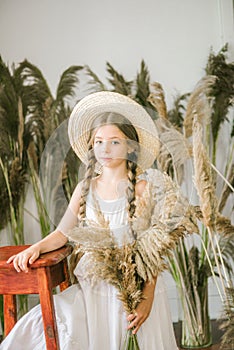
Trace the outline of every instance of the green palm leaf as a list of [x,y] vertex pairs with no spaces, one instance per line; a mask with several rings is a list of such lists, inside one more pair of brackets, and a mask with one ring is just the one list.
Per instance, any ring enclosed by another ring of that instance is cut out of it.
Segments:
[[122,74],[118,73],[108,61],[107,64],[107,72],[110,74],[111,78],[108,78],[109,83],[110,82],[114,89],[114,91],[120,93],[124,95],[131,95],[131,88],[133,83],[134,82],[125,80],[125,79]]
[[43,112],[41,109],[43,104],[48,98],[52,98],[52,94],[46,81],[40,69],[26,60],[20,63],[19,68],[20,74],[22,79],[24,83],[24,95],[27,100],[27,104],[29,107],[29,112],[31,113],[35,112],[35,110]]
[[168,118],[169,120],[173,125],[182,129],[183,126],[184,116],[186,108],[184,104],[185,103],[187,98],[190,94],[188,93],[184,93],[186,94],[178,95],[176,96],[174,100],[174,105],[172,109],[168,112]]
[[90,67],[86,65],[85,67],[85,71],[87,75],[91,78],[88,82],[89,85],[93,87],[95,91],[103,91],[107,90],[107,88],[97,75],[92,71]]
[[62,73],[57,89],[56,96],[56,101],[60,103],[60,102],[65,100],[67,98],[74,97],[75,95],[75,89],[79,80],[77,74],[77,72],[83,69],[83,67],[81,66],[77,66],[73,65],[75,66],[71,66]]
[[0,56],[0,120],[1,142],[0,151],[3,152],[3,148],[7,148],[4,150],[6,151],[11,149],[9,142],[9,136],[16,141],[18,133],[18,95],[15,86],[14,75],[10,71],[3,61]]
[[143,106],[146,106],[151,108],[152,110],[152,106],[151,103],[148,102],[147,99],[150,93],[150,85],[149,87],[150,82],[150,78],[149,71],[146,65],[144,60],[141,61],[141,66],[140,70],[137,74],[136,81],[136,93],[135,98],[137,102]]
[[211,50],[206,68],[207,75],[214,75],[218,78],[213,86],[209,95],[214,98],[213,105],[212,119],[211,121],[213,137],[214,137],[214,142],[216,142],[221,124],[227,119],[229,107],[233,105],[234,99],[234,62],[227,63],[226,58],[228,48],[227,43],[219,52],[216,56]]

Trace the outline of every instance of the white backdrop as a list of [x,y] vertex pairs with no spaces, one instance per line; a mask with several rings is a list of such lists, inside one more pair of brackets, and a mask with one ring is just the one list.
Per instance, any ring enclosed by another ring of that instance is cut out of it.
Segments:
[[[182,93],[191,91],[196,83],[204,74],[204,70],[211,47],[216,53],[228,41],[230,58],[234,56],[233,28],[233,0],[101,0],[97,1],[89,0],[0,0],[0,53],[4,61],[9,64],[21,62],[25,58],[40,68],[54,93],[61,73],[68,67],[75,64],[80,65],[87,64],[101,79],[106,81],[106,61],[110,63],[129,80],[133,79],[140,67],[140,63],[143,58],[149,69],[152,81],[159,81],[164,87],[167,102],[170,107],[175,91]],[[170,278],[167,278],[168,289],[174,322],[178,319],[179,309],[174,285]],[[220,309],[219,297],[211,285],[211,303],[210,307],[211,317],[217,317]],[[33,227],[31,222],[28,226],[28,240],[30,244],[36,238],[30,235]],[[82,88],[77,94],[83,95],[86,93]],[[0,243],[7,237],[1,234]],[[25,228],[27,230],[27,222]]]
[[198,80],[203,74],[209,52],[212,46],[216,53],[227,41],[230,45],[230,52],[234,53],[233,32],[233,9],[232,0],[117,0],[83,0],[0,0],[0,51],[4,60],[10,64],[19,62],[26,58],[41,69],[53,90],[57,85],[60,74],[69,66],[73,64],[88,64],[103,80],[106,76],[105,66],[106,60],[130,80],[135,76],[140,64],[141,59],[144,59],[149,68],[152,80],[157,80],[162,83],[169,100],[176,89],[183,93],[190,91]]

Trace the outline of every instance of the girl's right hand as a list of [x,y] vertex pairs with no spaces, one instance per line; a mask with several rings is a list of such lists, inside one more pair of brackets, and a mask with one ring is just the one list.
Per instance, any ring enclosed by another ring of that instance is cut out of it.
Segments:
[[8,264],[12,262],[13,262],[14,268],[15,268],[17,272],[19,272],[23,271],[27,273],[28,271],[28,264],[32,264],[40,255],[40,251],[39,246],[35,244],[19,253],[10,257],[7,261]]

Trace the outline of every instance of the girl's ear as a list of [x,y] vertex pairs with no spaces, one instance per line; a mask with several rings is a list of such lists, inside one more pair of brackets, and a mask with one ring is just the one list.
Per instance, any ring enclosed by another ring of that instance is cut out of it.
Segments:
[[133,140],[128,139],[127,142],[127,153],[130,154],[135,153],[135,155],[138,151],[138,143]]
[[128,150],[127,153],[130,154],[136,151],[134,147],[128,146]]
[[135,149],[130,150],[132,151],[128,151],[127,160],[133,162],[135,162],[137,160],[137,156],[136,151]]

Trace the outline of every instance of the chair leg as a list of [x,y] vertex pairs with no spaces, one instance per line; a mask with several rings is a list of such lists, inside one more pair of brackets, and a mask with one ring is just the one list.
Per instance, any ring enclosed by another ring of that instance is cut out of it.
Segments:
[[4,300],[4,334],[5,336],[8,335],[11,330],[14,326],[17,321],[17,314],[16,301],[16,297],[17,296],[8,294],[3,296]]
[[51,279],[49,271],[47,267],[37,269],[38,279],[38,283],[40,299],[44,328],[46,342],[47,350],[59,350],[59,343],[57,327],[55,316],[54,304],[53,300]]
[[63,262],[63,268],[64,276],[64,280],[60,285],[60,290],[61,292],[68,288],[70,285],[70,278],[69,274],[68,267],[67,259],[65,258]]

